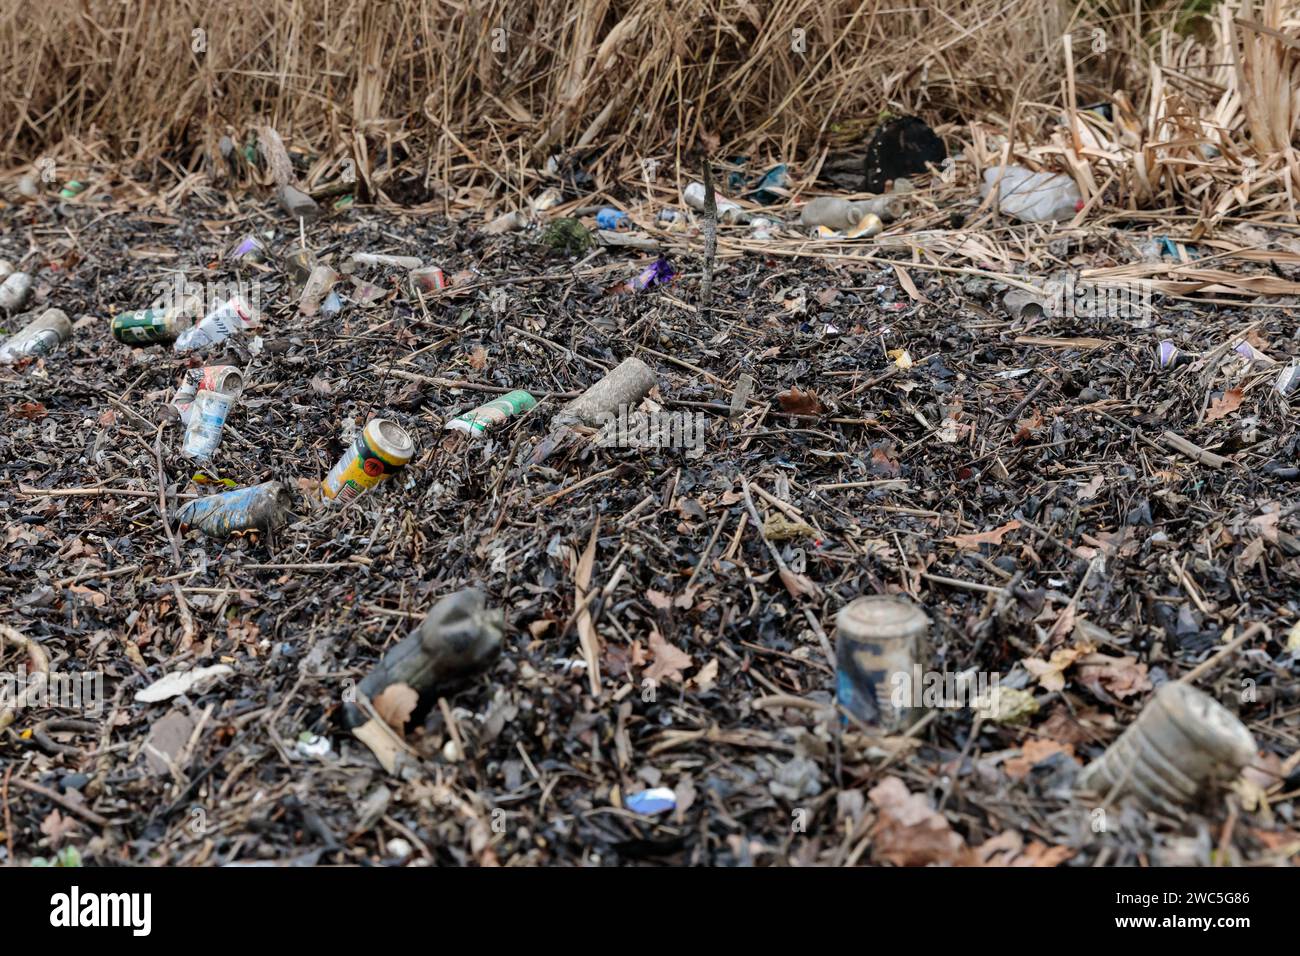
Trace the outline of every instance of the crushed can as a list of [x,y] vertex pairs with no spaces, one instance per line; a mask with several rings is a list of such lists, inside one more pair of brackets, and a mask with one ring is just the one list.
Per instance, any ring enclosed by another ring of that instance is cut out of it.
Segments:
[[292,501],[288,491],[278,482],[268,481],[257,485],[193,499],[177,510],[176,518],[182,530],[196,528],[211,537],[222,539],[252,531],[269,531],[284,524],[292,508]]
[[0,364],[12,364],[24,358],[46,355],[50,353],[62,342],[70,337],[72,330],[71,322],[63,311],[58,309],[48,309],[0,345]]
[[410,435],[395,422],[385,419],[371,419],[322,481],[323,496],[341,505],[349,503],[404,468],[413,456],[414,445]]
[[180,413],[182,421],[188,424],[191,416],[194,402],[199,390],[205,390],[229,394],[238,398],[242,393],[244,382],[242,372],[234,365],[210,365],[187,370],[181,383],[178,387],[171,404]]
[[235,296],[214,308],[201,321],[182,332],[175,341],[174,347],[179,353],[220,343],[230,337],[244,332],[253,327],[256,321],[256,313],[241,297]]
[[459,431],[477,437],[509,418],[523,413],[536,406],[537,400],[526,390],[515,390],[448,421],[444,426],[444,430]]
[[856,597],[837,613],[837,699],[846,711],[867,725],[892,733],[904,729],[915,715],[915,693],[909,682],[914,681],[914,669],[924,663],[929,620],[925,611],[906,598],[886,595]]
[[201,389],[194,400],[182,446],[182,454],[198,462],[210,461],[220,444],[224,426],[237,399],[235,395]]
[[1256,755],[1256,742],[1243,722],[1211,697],[1187,683],[1172,681],[1163,685],[1135,720],[1100,757],[1083,769],[1077,780],[1078,789],[1104,797],[1111,793],[1130,794],[1148,806],[1164,809],[1188,805],[1212,787],[1231,782]]
[[136,346],[173,342],[193,324],[193,316],[201,309],[200,300],[196,297],[187,297],[184,301],[173,306],[164,308],[156,307],[118,314],[111,321],[111,330],[117,340],[127,345]]

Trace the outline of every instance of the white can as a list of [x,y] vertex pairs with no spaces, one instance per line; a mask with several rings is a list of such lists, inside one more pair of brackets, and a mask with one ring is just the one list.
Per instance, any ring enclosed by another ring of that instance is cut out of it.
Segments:
[[200,389],[194,401],[182,448],[182,454],[199,462],[210,461],[220,443],[224,425],[236,401],[236,395]]

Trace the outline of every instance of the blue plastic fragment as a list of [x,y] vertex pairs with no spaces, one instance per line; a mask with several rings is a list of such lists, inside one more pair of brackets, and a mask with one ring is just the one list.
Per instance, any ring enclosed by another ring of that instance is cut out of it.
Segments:
[[625,802],[628,810],[644,815],[654,815],[672,810],[676,807],[676,798],[673,790],[663,787],[643,791],[630,795]]
[[605,207],[596,212],[596,220],[598,228],[605,230],[617,230],[627,219],[627,213],[610,207]]

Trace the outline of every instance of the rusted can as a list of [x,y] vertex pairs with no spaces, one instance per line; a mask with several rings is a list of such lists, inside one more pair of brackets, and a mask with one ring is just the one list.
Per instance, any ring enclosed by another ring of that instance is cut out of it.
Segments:
[[212,537],[221,539],[255,530],[266,531],[282,525],[289,513],[293,503],[288,492],[279,482],[271,481],[254,486],[197,498],[187,503],[178,510],[176,517],[182,529],[193,527]]
[[449,421],[444,425],[444,430],[460,431],[477,437],[509,418],[527,411],[537,404],[536,399],[526,390],[514,390],[497,399],[480,406]]
[[1256,744],[1250,732],[1237,717],[1205,693],[1183,682],[1169,682],[1162,686],[1132,724],[1115,740],[1102,756],[1087,766],[1078,777],[1078,789],[1104,797],[1113,792],[1133,795],[1149,807],[1162,808],[1186,806],[1211,787],[1231,782],[1256,755]]
[[897,695],[900,680],[911,681],[915,667],[924,663],[929,620],[924,610],[902,596],[872,595],[856,598],[837,613],[837,699],[846,710],[865,724],[892,732],[903,729],[915,715],[914,694]]
[[64,312],[58,309],[47,309],[44,313],[18,331],[0,346],[0,364],[11,364],[23,358],[49,354],[63,341],[70,337],[73,325]]
[[111,329],[115,338],[122,343],[134,346],[173,342],[193,324],[193,318],[200,308],[200,300],[196,297],[189,297],[184,301],[170,307],[156,307],[118,314],[111,321]]
[[244,382],[242,373],[235,365],[211,365],[187,370],[183,379],[171,403],[181,414],[182,421],[188,423],[191,415],[194,401],[199,391],[204,390],[229,394],[237,397],[242,393]]
[[356,437],[352,444],[326,476],[322,483],[323,495],[339,504],[347,504],[404,468],[414,454],[414,444],[409,434],[395,422],[385,419],[372,419]]
[[410,272],[410,277],[422,290],[427,292],[438,291],[446,288],[448,284],[442,269],[436,266],[428,266],[421,268],[415,269]]
[[226,421],[237,399],[235,395],[201,389],[195,398],[182,445],[182,454],[196,461],[205,462],[210,460],[219,446]]

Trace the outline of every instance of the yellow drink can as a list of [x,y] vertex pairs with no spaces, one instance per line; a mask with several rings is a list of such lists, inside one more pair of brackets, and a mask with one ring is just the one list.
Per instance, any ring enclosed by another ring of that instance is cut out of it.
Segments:
[[379,484],[403,468],[413,456],[414,444],[408,433],[395,422],[385,419],[372,419],[322,481],[323,496],[340,504],[346,504]]

